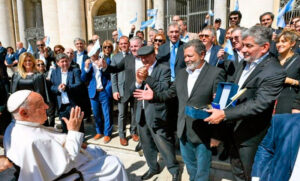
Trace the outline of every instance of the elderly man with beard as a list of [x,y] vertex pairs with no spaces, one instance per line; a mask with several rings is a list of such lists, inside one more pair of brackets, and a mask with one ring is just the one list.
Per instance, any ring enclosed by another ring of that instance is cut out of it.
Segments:
[[204,107],[211,103],[213,100],[213,96],[216,91],[217,84],[221,81],[224,81],[225,72],[223,70],[209,64],[204,60],[206,49],[202,42],[199,40],[192,40],[184,45],[184,58],[187,68],[179,70],[174,82],[168,90],[157,92],[155,83],[148,82],[147,90],[136,90],[134,96],[140,100],[149,100],[154,99],[150,102],[163,102],[178,96],[179,108],[177,124],[177,135],[180,140],[180,148],[183,159],[190,177],[190,180],[205,181],[209,180],[209,174],[211,159],[211,153],[210,148],[213,146],[217,146],[217,141],[212,138],[218,136],[215,134],[216,128],[200,119],[193,119],[185,114],[185,107],[190,106],[199,108]]

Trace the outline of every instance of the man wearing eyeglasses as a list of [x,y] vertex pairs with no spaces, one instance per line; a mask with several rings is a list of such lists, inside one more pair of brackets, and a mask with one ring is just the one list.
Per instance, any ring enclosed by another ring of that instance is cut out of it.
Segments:
[[230,26],[237,25],[235,26],[240,26],[240,22],[242,18],[242,15],[240,11],[232,11],[231,13],[230,11],[229,18],[229,22]]
[[34,53],[34,57],[37,59],[39,59],[43,60],[43,61],[46,66],[46,70],[48,71],[51,65],[51,62],[54,62],[55,60],[53,51],[48,47],[46,47],[45,43],[41,38],[39,41],[38,39],[36,43],[37,49],[38,50]]

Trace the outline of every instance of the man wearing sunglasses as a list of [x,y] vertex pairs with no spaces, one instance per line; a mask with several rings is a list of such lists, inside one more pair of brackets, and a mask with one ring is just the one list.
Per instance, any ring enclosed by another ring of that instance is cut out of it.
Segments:
[[229,18],[229,22],[230,26],[237,25],[235,26],[240,26],[240,22],[242,18],[242,15],[240,11],[232,11],[231,13],[230,11]]
[[43,61],[46,66],[46,70],[48,71],[51,65],[51,62],[55,62],[54,54],[52,50],[48,47],[46,47],[44,40],[40,39],[41,40],[37,40],[36,44],[37,48],[37,50],[34,54],[34,56],[36,59],[40,59],[43,60]]

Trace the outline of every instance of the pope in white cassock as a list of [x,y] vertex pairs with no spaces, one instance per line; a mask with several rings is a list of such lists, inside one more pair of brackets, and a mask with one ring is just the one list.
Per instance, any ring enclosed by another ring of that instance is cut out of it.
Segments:
[[[7,105],[9,110],[13,115],[16,121],[12,122],[7,129],[4,138],[4,145],[7,157],[20,167],[19,181],[51,181],[56,179],[69,172],[74,168],[81,172],[85,181],[128,181],[127,175],[123,165],[117,157],[108,155],[98,146],[88,145],[85,149],[81,148],[83,137],[83,133],[78,132],[83,117],[83,113],[79,107],[73,108],[71,111],[69,120],[64,117],[68,130],[68,134],[63,134],[58,132],[53,129],[42,126],[47,118],[46,111],[48,107],[38,93],[27,90],[22,90],[14,93],[9,97]],[[79,174],[73,174],[60,180],[69,181],[77,179]]]

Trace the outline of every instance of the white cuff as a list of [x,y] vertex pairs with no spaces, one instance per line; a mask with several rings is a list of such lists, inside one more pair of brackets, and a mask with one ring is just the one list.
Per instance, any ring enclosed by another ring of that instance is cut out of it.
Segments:
[[135,83],[136,88],[138,88],[138,89],[142,87],[142,84],[140,84],[136,82]]
[[252,177],[251,181],[260,181],[260,177]]

